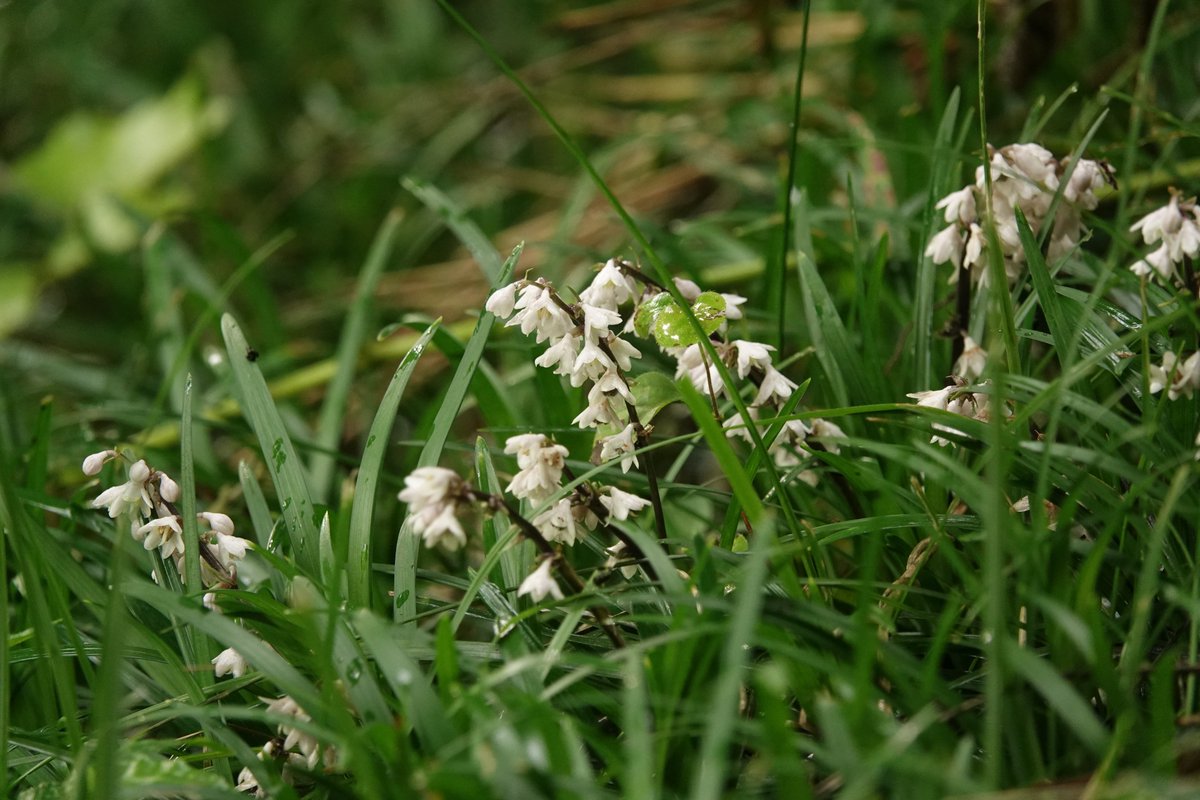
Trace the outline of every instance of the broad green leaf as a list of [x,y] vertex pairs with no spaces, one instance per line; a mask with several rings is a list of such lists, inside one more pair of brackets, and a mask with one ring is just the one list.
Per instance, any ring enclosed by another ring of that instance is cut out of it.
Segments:
[[[699,341],[686,313],[669,294],[664,292],[659,294],[640,306],[635,317],[635,332],[642,336],[653,335],[660,347],[685,347]],[[694,303],[691,310],[707,336],[714,333],[725,320],[726,300],[716,292],[703,292]]]
[[641,422],[646,425],[666,406],[681,399],[677,385],[663,372],[648,372],[639,375],[631,381],[630,387]]

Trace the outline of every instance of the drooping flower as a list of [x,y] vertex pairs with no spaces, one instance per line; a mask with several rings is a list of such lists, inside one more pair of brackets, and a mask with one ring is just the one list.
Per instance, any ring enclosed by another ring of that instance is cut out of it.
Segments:
[[971,383],[979,379],[986,368],[987,360],[987,352],[973,339],[968,335],[964,337],[962,353],[956,361],[952,370],[953,374],[967,383]]
[[607,487],[598,499],[610,513],[611,518],[621,521],[627,520],[629,515],[637,512],[649,506],[651,501],[628,492],[623,491],[614,487]]
[[497,317],[507,319],[513,312],[516,298],[516,294],[521,282],[517,281],[502,287],[491,294],[485,304],[485,309]]
[[607,461],[620,456],[622,472],[627,472],[631,466],[638,466],[638,460],[635,454],[636,446],[636,435],[633,424],[629,424],[621,431],[608,437],[604,437],[599,440],[601,447],[600,457],[601,461]]
[[560,601],[564,596],[551,573],[553,559],[547,558],[528,576],[524,579],[518,588],[518,596],[529,596],[534,603],[539,603],[547,596]]
[[248,665],[244,657],[233,648],[227,648],[210,661],[214,666],[214,673],[217,679],[231,673],[234,678],[241,678],[248,670]]
[[466,536],[456,515],[462,482],[458,475],[451,470],[438,467],[423,467],[416,470],[405,478],[405,489],[399,493],[399,499],[408,504],[414,532],[422,536],[426,545],[431,547],[441,544],[449,550],[455,550],[465,544]]
[[577,539],[578,532],[572,499],[568,497],[559,500],[548,509],[533,519],[533,523],[538,529],[546,540],[552,542],[561,542],[569,546],[573,546]]
[[554,443],[542,434],[527,434],[508,438],[504,452],[516,455],[519,469],[505,490],[520,498],[527,499],[536,504],[545,500],[559,488],[566,458],[570,454],[566,447]]
[[107,449],[88,455],[84,460],[82,464],[82,470],[83,474],[89,477],[93,477],[99,473],[106,462],[117,457],[116,451],[111,449]]
[[618,266],[615,259],[610,259],[598,273],[587,289],[580,293],[580,300],[586,304],[613,310],[630,299],[637,290],[632,281]]
[[1175,277],[1175,266],[1187,258],[1195,258],[1200,252],[1200,215],[1194,198],[1183,200],[1173,189],[1167,205],[1146,215],[1131,226],[1130,231],[1141,231],[1145,244],[1153,244],[1161,241],[1161,246],[1131,266],[1131,270],[1140,276],[1160,275],[1165,282]]
[[129,467],[129,478],[126,483],[107,489],[91,502],[92,508],[107,508],[109,517],[114,519],[127,511],[131,511],[136,517],[147,518],[153,509],[153,504],[148,489],[148,482],[151,476],[151,471],[144,460],[140,460]]
[[755,342],[742,340],[737,340],[732,343],[736,349],[737,357],[737,371],[739,378],[745,379],[749,375],[751,370],[756,368],[766,372],[772,365],[770,353],[775,350],[773,346]]
[[767,369],[754,401],[754,405],[763,405],[773,402],[784,403],[790,398],[797,385],[775,368],[771,367]]
[[[310,769],[315,767],[320,757],[320,746],[315,736],[285,722],[279,722],[278,727],[279,733],[285,736],[283,750],[297,749],[305,758],[307,765]],[[285,696],[277,699],[259,698],[268,704],[266,713],[292,718],[302,722],[310,722],[311,718],[291,697]]]
[[184,543],[182,535],[182,529],[176,516],[173,515],[154,519],[138,528],[135,537],[139,538],[144,535],[142,542],[144,549],[149,550],[160,548],[162,557],[165,559],[177,554],[181,556],[184,552]]

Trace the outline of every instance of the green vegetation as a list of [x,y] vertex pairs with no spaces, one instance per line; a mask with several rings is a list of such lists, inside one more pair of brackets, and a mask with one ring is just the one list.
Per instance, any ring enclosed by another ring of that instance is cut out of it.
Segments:
[[447,0],[268,4],[45,0],[0,6],[0,575],[0,797],[425,798],[1195,797],[1200,660],[1200,220],[1193,199],[1200,181],[1200,10],[1186,3],[747,2],[451,3]]

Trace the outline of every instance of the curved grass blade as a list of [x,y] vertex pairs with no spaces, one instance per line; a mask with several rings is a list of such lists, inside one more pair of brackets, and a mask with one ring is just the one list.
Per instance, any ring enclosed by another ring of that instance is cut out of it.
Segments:
[[[438,462],[453,425],[468,391],[495,319],[491,313],[485,311],[480,316],[449,386],[443,398],[427,441],[418,458],[418,466],[432,466]],[[416,601],[416,570],[419,542],[407,517],[397,539],[394,564],[394,619],[410,624],[415,621]],[[500,286],[510,279],[525,244],[521,243],[512,252],[495,277],[493,288]],[[475,227],[463,217],[457,227]]]
[[394,246],[396,233],[404,213],[394,208],[386,217],[381,225],[362,268],[357,284],[354,298],[344,324],[335,357],[337,369],[326,388],[325,398],[320,411],[315,438],[315,447],[309,468],[311,486],[314,496],[324,501],[329,493],[336,463],[336,449],[344,421],[345,409],[359,355],[365,337],[375,289]]
[[245,415],[258,440],[278,495],[282,513],[291,538],[298,565],[311,576],[319,577],[317,530],[313,503],[301,464],[257,363],[247,358],[248,344],[240,328],[231,315],[225,314],[222,319],[222,332]]
[[373,514],[379,477],[394,422],[402,397],[416,365],[439,326],[440,320],[430,325],[399,364],[383,397],[370,428],[360,463],[353,500],[348,541],[347,578],[349,601],[354,606],[370,606],[371,565]]

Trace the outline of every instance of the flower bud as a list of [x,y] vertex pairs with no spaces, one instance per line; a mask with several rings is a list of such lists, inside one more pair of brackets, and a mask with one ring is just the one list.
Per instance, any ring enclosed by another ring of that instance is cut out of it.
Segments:
[[91,477],[97,475],[107,461],[117,455],[115,450],[107,449],[91,454],[85,458],[82,465],[82,472],[87,476]]

